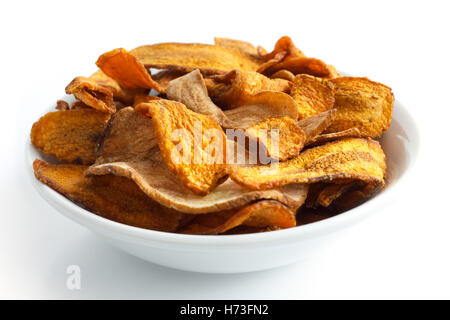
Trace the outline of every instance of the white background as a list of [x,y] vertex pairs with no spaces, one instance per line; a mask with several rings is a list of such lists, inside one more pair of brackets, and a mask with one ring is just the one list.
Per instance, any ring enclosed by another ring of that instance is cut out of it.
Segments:
[[[1,146],[0,195],[0,298],[156,298],[160,299],[281,298],[450,298],[450,256],[449,173],[450,59],[449,40],[450,22],[448,1],[242,1],[141,1],[98,1],[43,2],[2,1],[0,7],[0,91]],[[421,136],[420,156],[408,185],[404,185],[401,196],[385,210],[347,231],[316,258],[302,263],[264,272],[233,275],[207,275],[177,271],[146,263],[110,247],[87,230],[63,217],[42,200],[32,187],[26,172],[23,153],[32,123],[63,94],[65,86],[74,76],[91,74],[96,68],[94,62],[101,53],[117,47],[131,49],[139,45],[171,41],[212,43],[214,36],[242,39],[271,49],[278,38],[290,34],[298,47],[309,56],[320,58],[346,72],[371,78],[391,86],[397,99],[402,101],[419,123]],[[72,292],[66,288],[66,267],[73,264],[80,265],[82,272],[82,290]]]

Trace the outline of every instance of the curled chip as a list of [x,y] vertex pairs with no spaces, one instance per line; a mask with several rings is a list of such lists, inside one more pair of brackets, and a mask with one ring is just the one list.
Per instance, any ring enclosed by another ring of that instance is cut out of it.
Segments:
[[318,136],[330,126],[335,117],[336,113],[337,112],[333,109],[326,111],[304,119],[297,122],[296,125],[302,129],[305,132],[307,139],[305,143],[308,144],[315,140]]
[[102,112],[113,113],[116,111],[115,100],[121,101],[126,104],[131,104],[137,91],[123,88],[114,80],[109,77],[100,70],[99,70],[89,77],[77,77],[71,81],[65,90],[67,94],[73,94],[78,99],[87,105]]
[[358,181],[350,181],[352,182],[340,183],[317,183],[312,185],[306,201],[304,206],[311,208],[326,207],[330,207],[331,203],[340,197],[347,192],[357,189],[364,186],[364,184]]
[[189,72],[199,68],[205,74],[215,74],[222,73],[237,69],[245,71],[256,71],[260,65],[265,61],[261,58],[233,48],[204,44],[172,43],[161,43],[152,45],[142,46],[132,50],[131,53],[138,58],[139,61],[147,67],[162,69],[168,69]]
[[308,183],[341,181],[351,181],[356,180],[375,185],[384,185],[384,180],[386,169],[385,154],[377,141],[354,138],[335,141],[318,147],[309,149],[303,152],[297,157],[275,165],[259,166],[234,166],[230,173],[230,177],[235,181],[243,185],[256,190],[278,187],[292,183]]
[[208,92],[215,102],[222,107],[227,108],[234,108],[242,105],[247,102],[248,98],[263,91],[270,91],[289,92],[292,84],[288,81],[283,79],[270,79],[257,72],[243,72],[239,70],[233,70],[226,74],[211,77],[207,83],[208,85]]
[[322,79],[307,75],[296,75],[290,94],[296,102],[298,107],[301,120],[310,117],[318,113],[332,109],[335,101],[334,94],[334,86],[332,82],[328,80]]
[[119,48],[103,54],[98,59],[96,63],[97,65],[105,74],[114,79],[123,87],[130,89],[154,89],[157,91],[162,92],[162,90],[158,83],[153,80],[142,63],[140,63],[136,57],[122,48]]
[[185,185],[195,193],[202,195],[209,193],[216,185],[221,183],[226,175],[224,160],[226,145],[225,135],[217,121],[207,116],[193,112],[181,103],[174,101],[161,99],[138,105],[135,108],[137,112],[150,116],[153,122],[158,139],[158,144],[167,165],[179,178]]
[[137,187],[135,183],[128,179],[111,175],[95,177],[85,177],[84,172],[88,166],[76,165],[52,164],[36,159],[33,164],[34,171],[36,178],[56,191],[88,210],[102,217],[121,223],[137,227],[161,231],[174,232],[190,219],[190,217],[174,210],[160,205],[147,196]]
[[334,106],[337,111],[336,118],[327,131],[329,133],[337,132],[353,128],[358,128],[362,137],[373,138],[380,136],[385,131],[389,128],[392,116],[392,112],[394,101],[394,97],[390,88],[384,85],[370,80],[366,78],[348,77],[343,77],[331,80],[335,85],[335,102]]
[[269,60],[273,59],[276,55],[282,52],[286,52],[286,55],[285,60],[287,60],[298,57],[305,57],[305,56],[294,44],[291,38],[287,36],[284,36],[279,39],[275,45],[274,50],[270,53],[263,55],[264,60]]
[[286,60],[286,59],[267,68],[261,72],[266,75],[269,76],[280,70],[287,70],[295,74],[306,74],[314,76],[323,78],[327,78],[332,77],[334,71],[324,62],[320,60],[315,58],[300,57],[296,57],[291,59]]
[[110,115],[93,109],[79,109],[77,110],[68,110],[52,112],[48,113],[39,119],[33,126],[31,130],[31,143],[38,149],[47,155],[55,156],[58,161],[69,163],[75,163],[90,164],[95,161],[95,152],[99,141],[106,126]]
[[170,207],[182,212],[197,214],[226,210],[237,208],[258,200],[265,199],[277,200],[295,211],[299,207],[304,203],[308,190],[308,186],[303,184],[293,184],[278,189],[258,191],[251,190],[241,186],[230,180],[216,187],[212,192],[205,196],[197,195],[180,183],[178,179],[166,165],[158,148],[152,120],[135,112],[133,108],[125,108],[116,113],[111,120],[98,153],[96,164],[88,168],[86,175],[99,175],[112,174],[129,178],[135,181],[138,186],[151,198],[165,206]]
[[213,213],[197,216],[184,227],[180,229],[180,233],[193,234],[220,234],[239,226],[245,226],[257,228],[274,227],[279,229],[293,227],[296,225],[296,221],[295,214],[288,208],[277,201],[265,200],[250,205],[239,210],[232,210]]

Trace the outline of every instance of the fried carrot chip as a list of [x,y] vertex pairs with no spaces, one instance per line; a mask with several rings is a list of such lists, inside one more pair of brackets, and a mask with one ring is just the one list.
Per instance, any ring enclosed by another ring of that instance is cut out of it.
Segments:
[[334,85],[331,81],[314,77],[312,76],[302,74],[296,76],[290,94],[296,102],[298,107],[301,120],[310,117],[318,113],[332,109],[335,101],[334,94]]
[[321,134],[308,141],[307,145],[310,146],[315,146],[319,145],[336,140],[348,138],[360,138],[361,134],[358,128],[351,128],[349,129],[333,133],[323,134]]
[[71,81],[65,90],[67,94],[74,94],[75,97],[87,105],[102,112],[111,113],[115,113],[116,109],[114,100],[120,101],[126,104],[132,104],[136,91],[123,88],[114,80],[109,77],[100,70],[99,70],[89,77],[77,77]]
[[[217,185],[221,183],[226,175],[224,160],[226,144],[226,137],[219,124],[211,117],[196,113],[188,109],[181,103],[174,101],[161,99],[138,105],[134,109],[140,113],[151,117],[158,137],[158,145],[169,168],[179,177],[180,181],[195,193],[201,195],[206,195]],[[215,147],[211,151],[208,147]]]
[[222,47],[239,50],[240,51],[249,55],[253,55],[255,56],[259,55],[257,50],[253,45],[248,42],[244,41],[225,38],[214,37],[214,41],[216,46]]
[[154,89],[157,91],[162,92],[162,90],[158,83],[153,80],[142,63],[132,54],[122,48],[119,48],[103,54],[98,59],[96,63],[97,65],[105,74],[114,79],[123,87],[130,89]]
[[[276,160],[281,161],[298,156],[298,155],[303,148],[307,138],[304,132],[296,123],[294,119],[287,117],[283,117],[281,118],[269,118],[256,124],[245,130],[245,133],[248,138],[257,140],[265,146],[267,156]],[[277,146],[273,146],[273,139],[275,138],[272,134],[273,132],[276,136]]]
[[237,184],[229,179],[204,197],[195,194],[181,183],[167,166],[157,145],[152,120],[135,112],[133,108],[125,108],[116,113],[111,120],[100,148],[96,164],[88,168],[86,175],[99,175],[112,174],[129,178],[135,181],[138,186],[151,198],[163,205],[183,212],[196,214],[212,212],[237,208],[258,200],[265,199],[277,200],[295,211],[299,207],[303,204],[307,194],[308,186],[303,184],[293,184],[277,189],[258,191],[251,190]]
[[242,105],[247,102],[248,98],[263,91],[270,91],[289,92],[292,84],[288,81],[283,79],[270,79],[257,72],[243,72],[239,70],[233,70],[224,75],[212,76],[207,83],[208,87],[208,91],[212,99],[220,106],[226,108],[234,108]]
[[366,78],[348,77],[343,77],[331,80],[335,85],[335,102],[334,106],[337,111],[336,119],[327,130],[328,133],[337,132],[357,127],[363,137],[374,138],[380,135],[389,128],[392,116],[392,112],[394,101],[394,97],[390,88],[382,84],[370,80]]
[[132,50],[131,53],[138,58],[139,61],[147,67],[162,69],[178,70],[188,72],[198,69],[204,74],[215,74],[227,72],[236,69],[247,71],[256,71],[260,65],[265,61],[261,58],[232,48],[203,44],[169,43],[161,43],[152,45],[142,46]]
[[243,185],[256,190],[277,187],[292,183],[304,183],[331,182],[335,180],[344,181],[352,181],[356,180],[375,185],[384,185],[384,180],[386,168],[385,155],[377,141],[353,138],[335,141],[318,147],[308,149],[303,152],[297,157],[290,160],[273,165],[261,166],[234,166],[230,171],[230,177],[235,181]]
[[278,78],[280,79],[284,79],[290,81],[294,81],[295,77],[295,75],[291,72],[288,70],[283,70],[285,69],[281,70],[280,70],[271,75],[270,78],[274,79]]
[[294,227],[296,224],[295,214],[288,208],[276,201],[268,200],[264,200],[250,205],[240,210],[235,210],[225,211],[196,216],[193,220],[180,230],[181,233],[192,234],[210,234],[208,235],[220,234],[239,226],[245,226],[257,228],[271,227],[275,227],[280,229]]
[[93,109],[80,109],[78,110],[69,110],[52,112],[48,113],[39,119],[33,126],[31,130],[31,143],[38,149],[47,155],[55,156],[57,160],[62,162],[75,163],[90,164],[95,161],[95,154],[96,148],[109,119],[110,115]]
[[305,56],[294,44],[291,38],[287,36],[284,36],[279,39],[275,45],[274,50],[270,53],[263,55],[264,60],[269,60],[274,58],[275,56],[281,52],[286,52],[287,54],[286,58],[284,59],[289,59],[297,57],[305,57]]
[[137,94],[134,99],[133,106],[135,106],[141,103],[146,103],[152,101],[161,99],[160,97],[146,94]]
[[66,101],[62,100],[57,100],[57,104],[55,108],[56,109],[61,111],[66,110],[70,110],[69,105]]
[[147,196],[137,187],[135,183],[128,179],[111,175],[89,177],[85,177],[84,172],[88,166],[78,165],[65,165],[61,164],[57,165],[36,159],[33,164],[34,171],[36,178],[56,191],[88,210],[102,217],[121,223],[137,227],[161,231],[173,232],[177,230],[189,217],[172,209],[160,205]]
[[281,62],[275,64],[269,67],[264,70],[257,70],[265,75],[270,76],[276,72],[280,70],[287,70],[295,74],[306,74],[311,75],[317,77],[326,78],[330,78],[335,70],[331,69],[326,63],[320,60],[315,58],[299,57],[295,57],[291,59],[285,59]]
[[233,125],[221,109],[215,105],[211,99],[209,98],[205,82],[199,70],[197,69],[188,74],[171,81],[166,92],[168,99],[177,101],[183,103],[188,108],[194,112],[209,116],[216,120],[222,127],[232,127]]

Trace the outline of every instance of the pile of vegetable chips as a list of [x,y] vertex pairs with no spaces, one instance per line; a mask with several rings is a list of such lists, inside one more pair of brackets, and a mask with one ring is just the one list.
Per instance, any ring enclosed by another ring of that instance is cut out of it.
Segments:
[[308,57],[296,47],[289,37],[281,37],[271,52],[243,41],[216,37],[215,44],[165,43],[141,46],[130,51],[120,48],[105,53],[97,59],[98,71],[88,77],[78,76],[67,85],[66,92],[77,98],[72,104],[59,100],[55,111],[47,113],[34,124],[31,130],[31,142],[47,161],[36,159],[33,165],[36,178],[74,202],[99,216],[132,226],[166,232],[213,235],[251,233],[283,229],[324,219],[359,205],[384,187],[386,172],[385,154],[376,139],[390,126],[394,97],[389,87],[362,77],[342,77],[335,68],[319,59]]

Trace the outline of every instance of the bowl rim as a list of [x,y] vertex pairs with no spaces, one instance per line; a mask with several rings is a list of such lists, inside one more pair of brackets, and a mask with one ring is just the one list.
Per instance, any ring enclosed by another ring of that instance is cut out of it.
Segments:
[[32,164],[38,152],[31,143],[28,135],[25,153],[25,164],[33,186],[42,197],[57,211],[72,220],[90,229],[94,226],[127,237],[147,241],[188,246],[207,247],[211,246],[234,247],[242,247],[242,244],[256,246],[274,245],[284,243],[290,239],[309,239],[319,235],[324,236],[367,217],[383,207],[391,201],[395,200],[400,186],[410,179],[412,170],[418,158],[420,146],[420,137],[417,123],[402,103],[396,100],[394,106],[393,116],[401,125],[405,123],[408,128],[407,132],[411,136],[410,143],[411,156],[405,169],[389,187],[364,203],[352,209],[332,217],[315,222],[291,228],[267,232],[231,235],[194,235],[173,233],[140,228],[124,224],[107,219],[88,211],[39,181],[35,178]]

